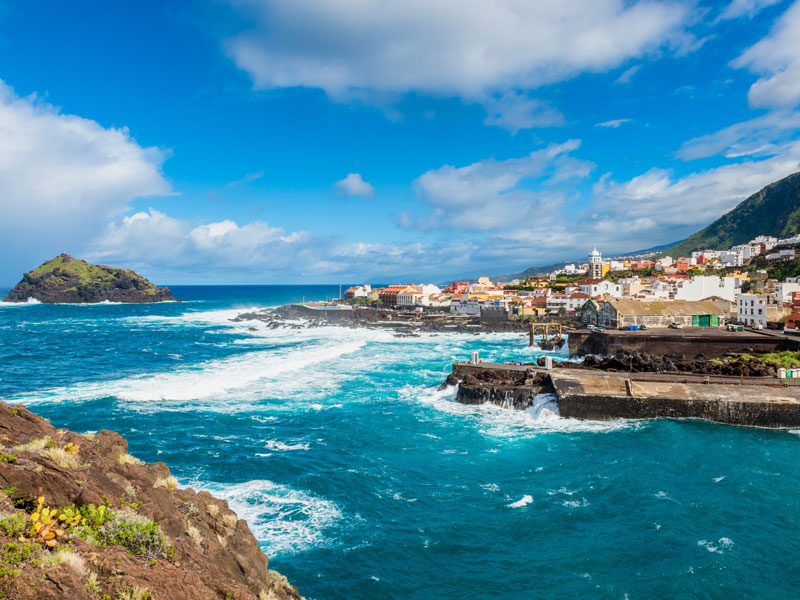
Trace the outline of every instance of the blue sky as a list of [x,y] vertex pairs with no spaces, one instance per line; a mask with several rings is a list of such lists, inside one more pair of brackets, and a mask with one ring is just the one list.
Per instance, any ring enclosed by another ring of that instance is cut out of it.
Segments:
[[502,273],[583,255],[595,244],[606,253],[629,251],[683,239],[770,182],[800,169],[800,0],[651,1],[407,0],[308,1],[246,0],[121,2],[0,2],[0,283],[13,284],[22,272],[63,251],[94,261],[134,268],[162,283],[264,283],[432,280]]

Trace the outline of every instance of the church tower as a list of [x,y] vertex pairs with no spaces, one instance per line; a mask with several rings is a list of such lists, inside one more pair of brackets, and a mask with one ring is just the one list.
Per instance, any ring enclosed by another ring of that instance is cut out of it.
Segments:
[[603,275],[602,264],[602,257],[600,252],[595,247],[589,254],[589,277],[596,279],[602,279]]

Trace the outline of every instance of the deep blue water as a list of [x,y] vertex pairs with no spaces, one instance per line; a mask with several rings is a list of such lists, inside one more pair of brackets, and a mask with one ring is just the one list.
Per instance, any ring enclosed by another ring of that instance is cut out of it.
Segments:
[[454,404],[451,392],[436,392],[451,363],[479,349],[483,358],[523,361],[537,355],[520,335],[395,337],[386,332],[337,329],[267,330],[262,324],[234,324],[228,320],[245,309],[337,295],[338,287],[173,287],[175,295],[190,302],[151,305],[23,306],[0,304],[0,398],[25,404],[54,423],[78,431],[112,428],[129,438],[131,453],[147,461],[165,460],[182,484],[206,489],[228,499],[258,537],[273,566],[286,574],[305,596],[317,599],[590,598],[796,598],[800,584],[798,513],[800,507],[799,436],[795,433],[736,428],[694,421],[582,422],[560,419],[548,410],[524,413]]

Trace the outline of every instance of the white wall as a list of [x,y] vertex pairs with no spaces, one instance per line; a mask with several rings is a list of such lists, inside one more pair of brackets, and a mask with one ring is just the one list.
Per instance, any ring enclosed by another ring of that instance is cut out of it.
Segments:
[[736,298],[736,281],[734,277],[705,276],[696,276],[681,285],[675,290],[674,299],[696,301],[715,296],[720,297],[733,302]]

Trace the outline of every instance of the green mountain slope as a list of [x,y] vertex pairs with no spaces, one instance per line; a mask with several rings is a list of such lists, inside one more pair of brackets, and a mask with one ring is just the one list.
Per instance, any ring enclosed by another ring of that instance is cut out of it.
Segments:
[[665,252],[673,257],[688,256],[692,251],[706,249],[727,249],[732,246],[748,242],[759,235],[770,235],[783,238],[792,236],[800,232],[800,171],[771,184],[749,197],[733,209],[702,230],[694,234]]

